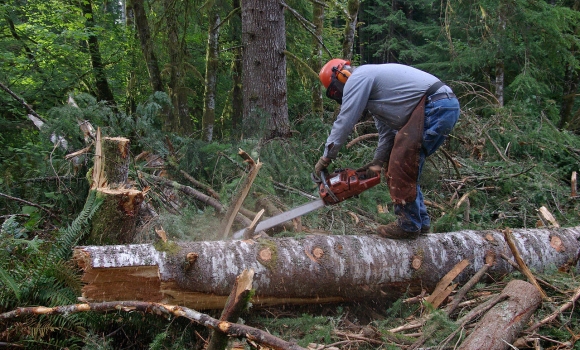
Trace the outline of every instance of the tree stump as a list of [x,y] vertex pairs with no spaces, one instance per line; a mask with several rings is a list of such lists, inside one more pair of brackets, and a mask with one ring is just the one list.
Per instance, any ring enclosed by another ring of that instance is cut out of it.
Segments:
[[129,153],[130,139],[118,137],[113,138],[109,137],[104,137],[102,146],[103,148],[104,169],[109,187],[114,188],[127,185],[129,164],[130,160]]
[[93,167],[91,188],[97,191],[97,196],[104,197],[103,203],[93,217],[91,230],[87,243],[100,245],[132,243],[135,235],[135,230],[139,208],[145,197],[141,191],[132,188],[128,181],[128,172],[130,159],[129,154],[129,139],[117,137],[113,138],[109,137],[102,138],[98,128],[95,149],[95,158]]
[[97,188],[97,196],[104,197],[104,201],[95,214],[92,220],[92,227],[88,242],[98,245],[123,244],[132,243],[136,233],[135,227],[140,206],[144,199],[143,193],[135,189],[121,189]]

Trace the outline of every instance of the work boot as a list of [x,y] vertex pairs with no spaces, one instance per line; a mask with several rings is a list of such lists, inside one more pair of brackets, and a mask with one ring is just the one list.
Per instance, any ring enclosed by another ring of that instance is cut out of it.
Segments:
[[409,232],[404,230],[394,222],[387,225],[382,225],[377,228],[377,232],[380,236],[384,238],[397,239],[414,239],[418,237],[421,232],[421,230],[414,232]]
[[426,234],[430,232],[430,226],[422,226],[421,229],[421,234]]

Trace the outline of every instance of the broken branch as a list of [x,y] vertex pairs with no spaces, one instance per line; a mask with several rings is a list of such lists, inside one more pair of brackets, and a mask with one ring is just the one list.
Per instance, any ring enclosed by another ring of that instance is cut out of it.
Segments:
[[510,249],[519,267],[521,272],[527,277],[528,281],[536,287],[540,293],[543,299],[548,299],[547,295],[538,283],[535,277],[525,263],[521,257],[517,248],[514,243],[513,234],[509,228],[505,228],[507,229],[503,230],[504,238]]
[[150,302],[130,301],[113,301],[115,302],[88,303],[49,307],[40,306],[36,307],[24,307],[0,314],[0,319],[10,319],[20,317],[26,315],[64,315],[82,312],[101,312],[114,310],[118,311],[131,312],[137,311],[145,313],[151,313],[157,315],[163,315],[179,317],[184,317],[196,323],[207,327],[227,335],[231,337],[242,338],[276,349],[285,350],[305,350],[305,349],[293,343],[288,342],[274,336],[264,331],[244,325],[218,320],[200,312],[181,306]]
[[249,174],[243,183],[242,188],[229,208],[222,223],[222,227],[220,227],[220,231],[225,239],[229,236],[229,232],[233,223],[235,217],[241,207],[243,202],[247,196],[252,185],[262,165],[262,163],[258,161],[256,162],[244,151],[240,149],[238,155],[244,159],[244,161],[250,165],[250,169]]
[[525,332],[531,332],[552,321],[557,318],[560,314],[568,309],[573,306],[580,297],[580,287],[576,289],[575,293],[571,299],[557,310],[545,318],[528,328]]

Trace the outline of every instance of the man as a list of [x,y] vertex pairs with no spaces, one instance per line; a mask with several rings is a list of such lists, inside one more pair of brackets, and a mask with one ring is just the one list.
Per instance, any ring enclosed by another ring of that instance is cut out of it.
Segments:
[[363,65],[356,68],[351,67],[349,61],[338,59],[332,59],[320,70],[319,77],[323,85],[327,88],[326,95],[342,105],[338,116],[327,139],[323,155],[314,167],[316,177],[330,165],[365,110],[372,112],[379,135],[378,145],[373,160],[361,169],[381,172],[381,167],[386,166],[386,175],[391,197],[395,204],[394,211],[397,218],[396,222],[378,227],[377,231],[382,237],[396,239],[412,239],[430,231],[430,220],[418,181],[425,159],[439,148],[456,124],[460,113],[459,103],[452,90],[433,75],[409,66],[398,64]]

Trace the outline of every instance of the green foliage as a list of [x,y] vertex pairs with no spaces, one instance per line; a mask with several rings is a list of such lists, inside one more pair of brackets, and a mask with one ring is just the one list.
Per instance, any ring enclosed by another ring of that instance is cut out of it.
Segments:
[[[16,221],[16,216],[11,217],[3,223],[0,233],[0,312],[29,305],[57,306],[75,303],[81,286],[77,270],[73,268],[70,259],[73,247],[80,241],[88,226],[90,219],[102,201],[98,200],[94,191],[88,195],[84,208],[76,219],[65,229],[54,233],[53,237],[42,241],[38,236],[30,238],[25,227]],[[86,318],[82,315],[74,315],[67,317],[53,316],[29,318],[26,329],[9,328],[9,333],[13,333],[14,338],[34,342],[42,342],[62,347],[80,342]],[[67,330],[81,332],[80,336],[69,337]]]
[[279,317],[281,318],[258,318],[251,321],[261,324],[266,324],[269,331],[272,335],[277,336],[283,339],[292,339],[296,341],[299,346],[307,347],[309,343],[328,344],[332,342],[331,337],[332,331],[336,328],[339,318],[332,317],[314,316],[307,314],[303,314],[299,317],[295,318]]
[[437,37],[441,27],[434,19],[434,13],[439,11],[435,2],[428,0],[399,1],[395,9],[390,1],[374,1],[364,2],[361,20],[367,24],[362,29],[362,39],[370,51],[363,58],[363,63],[402,63],[411,64],[423,62],[434,52],[424,48],[426,42]]
[[77,245],[82,239],[84,235],[88,232],[90,220],[104,200],[104,198],[98,196],[96,191],[93,190],[89,192],[84,208],[77,217],[67,228],[62,230],[58,235],[54,244],[49,254],[48,258],[58,260],[68,260],[71,256],[73,247]]
[[[231,110],[234,52],[241,44],[241,26],[235,14],[221,25],[220,50],[216,115],[223,115],[215,126],[216,142],[206,143],[199,140],[203,101],[207,15],[215,9],[225,19],[233,4],[226,2],[150,2],[146,10],[153,34],[149,42],[159,61],[164,85],[169,86],[172,72],[170,34],[177,34],[181,82],[175,91],[151,91],[148,69],[134,25],[124,21],[124,10],[116,2],[93,3],[95,25],[88,29],[78,3],[56,0],[10,0],[0,5],[0,81],[21,97],[48,122],[39,130],[32,125],[22,104],[0,89],[0,193],[26,200],[34,206],[0,196],[0,311],[31,305],[62,305],[75,302],[81,286],[76,269],[69,261],[71,248],[80,242],[99,203],[85,181],[92,153],[74,162],[65,160],[64,155],[88,146],[77,124],[86,120],[106,136],[130,137],[133,157],[145,151],[162,158],[167,176],[183,185],[188,183],[183,171],[216,190],[227,207],[238,192],[245,170],[237,154],[240,148],[264,164],[244,205],[252,210],[256,195],[265,195],[285,210],[318,196],[309,174],[321,153],[336,114],[336,103],[325,100],[323,118],[311,112],[311,89],[319,86],[317,80],[294,64],[287,64],[288,109],[294,135],[286,140],[234,139],[239,130],[232,130]],[[361,1],[354,62],[363,63],[397,62],[414,65],[440,76],[461,97],[462,117],[446,145],[426,162],[421,183],[426,198],[435,205],[429,207],[434,232],[493,229],[501,227],[536,227],[536,209],[545,205],[563,226],[580,225],[580,203],[570,198],[570,176],[580,162],[580,141],[577,134],[557,128],[562,103],[569,91],[565,88],[579,66],[577,54],[580,14],[563,2],[498,1],[461,2],[422,0],[399,1],[396,8],[383,0]],[[102,316],[82,315],[29,317],[18,324],[6,324],[5,336],[43,347],[102,349],[125,347],[171,349],[192,347],[196,338],[188,322],[162,320],[140,315],[121,317],[114,313]],[[304,226],[337,234],[372,234],[374,225],[395,220],[387,187],[384,183],[352,200],[302,217]],[[147,197],[160,215],[154,223],[163,226],[173,240],[219,239],[216,233],[221,217],[205,204],[178,193],[181,207],[168,207],[163,188],[153,185]],[[273,330],[285,338],[296,338],[303,342],[329,342],[336,319],[305,315],[294,319],[275,319]],[[345,1],[339,0],[325,7],[322,57],[341,53]],[[287,50],[306,63],[312,57],[313,36],[291,11],[286,11]],[[115,96],[116,106],[98,101],[87,39],[92,33],[98,37],[107,79]],[[359,166],[371,160],[377,140],[369,139],[342,150],[330,169]],[[186,92],[193,131],[164,133],[175,110],[172,98],[176,92]],[[376,324],[383,328],[417,312],[397,301],[386,310],[389,320]],[[426,329],[435,341],[454,328],[439,314]],[[500,108],[494,95],[496,70],[501,67],[504,75],[504,106]],[[287,5],[311,21],[312,2],[290,1]],[[131,164],[131,178],[146,186],[136,171],[155,172],[145,160]],[[570,279],[555,272],[546,278],[563,290],[574,284]],[[347,141],[374,131],[372,124],[360,124]],[[550,336],[566,342],[568,334],[557,327],[545,327]],[[51,137],[65,137],[67,150],[51,143]],[[267,121],[257,120],[254,132],[259,136]],[[169,19],[175,19],[178,30],[171,33]],[[70,94],[79,107],[65,103]],[[153,241],[154,235],[142,234],[143,241]],[[575,309],[565,316],[579,319]],[[578,324],[571,322],[571,329],[578,334]]]

